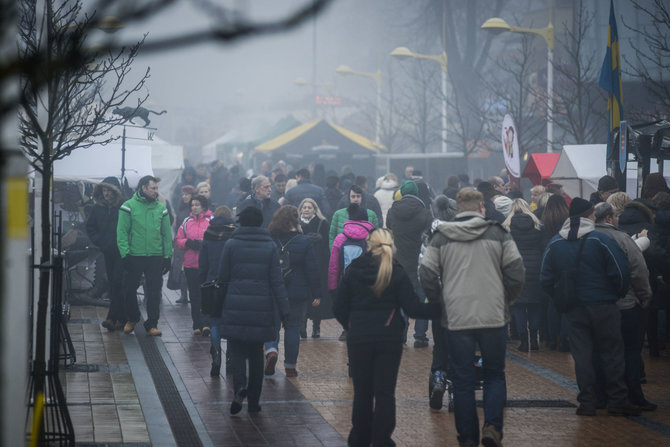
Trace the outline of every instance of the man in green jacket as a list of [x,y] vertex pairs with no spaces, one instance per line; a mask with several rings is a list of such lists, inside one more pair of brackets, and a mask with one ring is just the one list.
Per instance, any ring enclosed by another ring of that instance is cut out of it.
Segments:
[[[343,232],[343,225],[349,218],[347,206],[336,211],[333,215],[331,222],[329,236],[329,242],[331,249],[334,240],[337,235]],[[349,204],[355,203],[362,207],[363,191],[361,187],[357,185],[352,185],[350,188],[348,193],[349,197]],[[373,211],[367,208],[368,221],[372,223],[375,228],[379,228],[377,214]]]
[[148,317],[144,324],[147,335],[159,337],[162,333],[157,328],[159,316],[159,305],[161,300],[162,276],[169,270],[172,251],[172,239],[169,216],[166,208],[158,199],[158,179],[152,176],[145,176],[140,179],[136,193],[120,206],[117,229],[117,242],[124,269],[124,309],[127,320],[123,333],[130,334],[141,317],[136,294],[143,273],[145,277],[144,293]]

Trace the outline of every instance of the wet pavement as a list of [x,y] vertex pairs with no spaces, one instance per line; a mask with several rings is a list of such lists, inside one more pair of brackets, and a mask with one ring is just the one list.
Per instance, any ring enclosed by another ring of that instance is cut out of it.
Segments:
[[[189,306],[175,303],[179,293],[164,289],[159,326],[164,336],[156,338],[147,337],[139,324],[136,334],[109,332],[100,326],[107,312],[105,307],[72,305],[68,326],[76,352],[76,364],[61,370],[61,378],[74,427],[76,446],[344,446],[351,425],[352,383],[347,374],[346,344],[337,340],[342,328],[333,320],[323,321],[320,339],[307,338],[301,342],[297,378],[285,378],[281,343],[276,375],[264,379],[260,413],[250,414],[245,409],[231,417],[229,410],[232,397],[232,378],[226,377],[224,367],[220,377],[210,378],[209,338],[192,335]],[[576,386],[572,359],[568,353],[545,351],[522,354],[515,349],[518,342],[509,342],[506,373],[508,394],[503,443],[508,446],[670,446],[670,350],[663,350],[659,359],[644,354],[648,382],[643,388],[649,400],[659,404],[659,409],[634,418],[610,417],[604,409],[595,417],[576,417]],[[413,348],[409,341],[404,351],[396,392],[397,424],[393,438],[399,446],[457,446],[453,415],[446,410],[434,411],[428,407],[427,386],[433,340],[428,348]]]

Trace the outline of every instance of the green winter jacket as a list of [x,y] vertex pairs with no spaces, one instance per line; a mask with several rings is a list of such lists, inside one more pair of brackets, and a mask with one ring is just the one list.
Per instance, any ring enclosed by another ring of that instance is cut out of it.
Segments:
[[[349,217],[347,208],[343,208],[336,211],[333,215],[331,222],[329,234],[329,240],[330,246],[332,249],[333,241],[337,235],[343,232],[343,226],[346,221],[349,220]],[[368,221],[372,223],[376,229],[379,227],[378,222],[378,218],[375,212],[367,208]]]
[[121,205],[119,212],[117,231],[117,243],[121,257],[124,258],[129,255],[134,256],[161,256],[169,259],[172,255],[172,237],[168,212],[165,206],[158,200],[150,202],[137,191],[132,197]]

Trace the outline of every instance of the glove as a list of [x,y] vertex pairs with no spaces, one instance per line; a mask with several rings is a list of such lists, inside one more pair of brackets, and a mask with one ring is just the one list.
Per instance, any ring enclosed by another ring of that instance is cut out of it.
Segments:
[[163,258],[162,269],[162,275],[163,275],[169,272],[171,268],[171,259],[169,258]]
[[193,250],[199,251],[200,250],[201,242],[202,241],[198,240],[187,239],[185,243],[185,246],[190,249]]

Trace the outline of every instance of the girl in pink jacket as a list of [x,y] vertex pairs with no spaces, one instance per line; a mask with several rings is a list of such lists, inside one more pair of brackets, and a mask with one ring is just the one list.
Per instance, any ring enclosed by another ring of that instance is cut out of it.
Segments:
[[210,332],[209,322],[207,317],[201,314],[201,300],[198,264],[200,246],[212,215],[211,211],[208,210],[208,201],[204,196],[196,195],[190,201],[191,214],[181,224],[178,229],[176,237],[176,244],[178,248],[185,249],[184,260],[184,270],[191,300],[191,313],[193,324],[193,334],[198,335],[209,336]]

